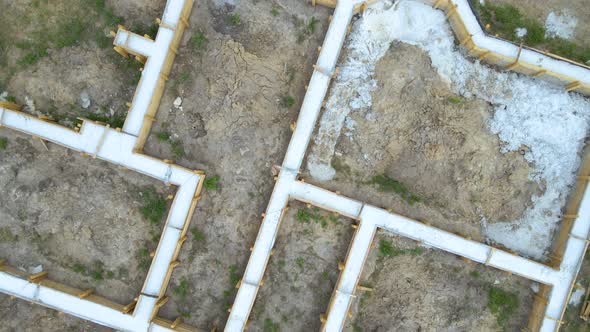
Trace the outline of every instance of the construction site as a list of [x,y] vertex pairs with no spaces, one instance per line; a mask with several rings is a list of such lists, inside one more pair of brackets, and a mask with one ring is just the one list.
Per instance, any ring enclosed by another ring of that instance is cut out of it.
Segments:
[[507,0],[324,0],[299,1],[169,0],[29,0],[0,3],[0,176],[0,331],[404,331],[586,331],[590,329],[590,266],[587,254],[590,229],[590,157],[587,146],[590,128],[590,10],[584,0],[538,2]]

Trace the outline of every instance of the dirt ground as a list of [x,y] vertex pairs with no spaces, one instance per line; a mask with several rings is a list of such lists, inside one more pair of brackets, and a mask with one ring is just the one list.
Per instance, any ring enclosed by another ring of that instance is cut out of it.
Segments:
[[552,12],[558,14],[565,13],[577,18],[577,23],[572,40],[582,45],[589,45],[590,27],[590,8],[586,0],[547,0],[542,2],[542,6],[538,1],[532,0],[486,0],[493,4],[510,4],[520,9],[522,13],[529,17],[535,18],[544,25],[547,17]]
[[320,315],[326,312],[331,296],[339,275],[338,261],[345,261],[348,247],[353,235],[352,220],[334,215],[300,203],[291,203],[279,230],[274,253],[267,269],[264,285],[259,292],[251,314],[249,328],[253,331],[319,331],[321,326]]
[[[466,262],[454,255],[440,251],[417,246],[414,241],[400,238],[381,232],[375,237],[374,248],[370,253],[359,284],[373,288],[373,292],[359,291],[357,299],[352,305],[353,318],[347,321],[346,331],[500,331],[519,331],[526,326],[532,305],[533,292],[530,281],[478,264]],[[492,302],[489,297],[492,287],[496,292],[497,299]],[[382,249],[382,240],[392,245],[389,250]],[[495,304],[500,310],[493,314]]]
[[102,332],[113,331],[112,329],[84,320],[72,316],[59,313],[58,311],[17,299],[10,299],[8,295],[0,294],[0,319],[2,323],[0,326],[0,331],[4,332],[23,331],[21,332],[53,331],[76,332]]
[[[218,177],[219,185],[206,188],[193,217],[190,238],[185,244],[179,258],[182,263],[173,273],[168,293],[171,299],[160,311],[161,316],[173,319],[179,315],[189,324],[207,331],[216,325],[220,330],[224,327],[235,293],[235,282],[244,272],[260,223],[274,184],[270,166],[281,164],[290,136],[289,123],[295,120],[305,91],[304,86],[309,78],[317,55],[316,49],[321,44],[328,22],[327,18],[331,11],[325,8],[314,8],[302,1],[249,1],[235,2],[207,1],[195,3],[190,20],[191,25],[180,48],[150,137],[144,149],[148,155],[175,160],[182,165],[205,170],[209,178]],[[172,105],[178,96],[183,100],[179,108]]]
[[[561,330],[567,332],[586,332],[590,331],[590,322],[585,321],[580,318],[580,312],[584,299],[584,295],[578,303],[572,303],[570,302],[566,309],[563,320],[564,320]],[[586,255],[580,271],[576,280],[576,284],[585,288],[586,290],[590,285],[590,257]]]
[[[490,133],[486,125],[492,111],[491,106],[481,100],[457,98],[441,80],[433,68],[427,55],[416,47],[396,42],[377,65],[375,72],[378,88],[373,94],[373,107],[365,112],[351,113],[350,117],[354,123],[353,130],[343,129],[332,163],[337,172],[335,179],[319,185],[339,191],[344,195],[393,210],[397,213],[428,222],[437,227],[481,240],[480,219],[507,221],[517,219],[529,205],[531,195],[541,189],[527,178],[531,167],[518,152],[502,154],[497,136]],[[374,177],[383,175],[397,182],[388,188],[373,183]],[[306,175],[307,181],[315,181]]]
[[[7,90],[9,98],[26,106],[25,111],[50,115],[64,125],[72,126],[76,117],[83,116],[107,122],[116,127],[121,127],[127,110],[125,103],[131,101],[139,75],[140,64],[136,61],[124,59],[112,50],[112,38],[107,37],[110,30],[116,31],[117,24],[123,24],[142,33],[150,33],[155,18],[161,15],[165,2],[156,0],[144,1],[61,0],[57,1],[37,0],[0,2],[0,19],[5,23],[0,35],[0,93]],[[89,105],[83,105],[83,99],[89,101]]]
[[[234,2],[206,1],[195,3],[187,32],[174,66],[152,135],[145,149],[148,154],[177,161],[189,167],[203,169],[211,176],[219,176],[219,185],[210,186],[194,215],[192,237],[183,248],[180,259],[183,263],[174,274],[169,292],[178,287],[184,277],[190,278],[189,296],[181,306],[193,316],[184,320],[199,327],[216,325],[222,328],[227,316],[226,308],[233,302],[234,293],[223,295],[230,282],[230,274],[242,274],[260,223],[260,213],[264,210],[274,184],[269,168],[274,164],[280,164],[290,136],[289,122],[295,119],[316,53],[325,33],[331,9],[314,8],[303,2],[261,1]],[[31,99],[24,111],[51,115],[62,124],[71,126],[78,115],[93,118],[120,128],[126,111],[125,103],[131,100],[138,77],[140,64],[124,60],[112,51],[110,38],[105,42],[106,34],[124,20],[125,26],[134,32],[149,33],[154,19],[161,15],[165,1],[112,1],[64,0],[49,3],[45,0],[0,3],[0,16],[9,28],[0,31],[0,90],[8,92],[8,98],[22,104]],[[123,255],[117,259],[133,258],[145,266],[142,242],[153,237],[146,229],[124,235],[143,240],[122,246],[113,244],[101,251],[128,249],[129,256]],[[68,284],[91,283],[92,279],[67,274],[73,269],[62,267],[53,260],[48,266]],[[82,193],[89,200],[107,198],[106,185],[93,184],[94,194],[90,191]],[[93,169],[83,160],[86,169],[104,173],[105,181],[114,181],[107,166],[92,159]],[[135,294],[140,288],[122,290],[113,286],[110,291],[98,289],[119,299]],[[131,215],[135,204],[127,198],[117,196],[112,211],[125,207]],[[59,155],[46,154],[36,150],[26,158],[42,161],[59,160]],[[4,157],[21,148],[11,132],[3,131],[11,144]],[[177,316],[179,305],[172,301],[160,312],[165,316]],[[12,216],[15,233],[18,209],[6,207],[6,214]],[[64,222],[51,219],[43,227],[54,229]],[[172,103],[179,96],[183,98],[182,109],[173,108]],[[63,151],[61,158],[69,161],[78,157]],[[118,268],[114,262],[104,261],[105,270]],[[80,250],[78,259],[92,260],[85,251]],[[30,170],[31,174],[52,174],[56,172]],[[71,182],[68,188],[79,190],[79,183]],[[119,180],[123,191],[128,177]],[[92,225],[106,222],[97,216]],[[62,199],[64,205],[73,205],[70,200]],[[143,278],[135,282],[140,287]],[[91,103],[84,109],[85,100]]]
[[139,250],[145,248],[154,251],[163,223],[153,226],[139,213],[143,203],[140,193],[146,188],[156,188],[163,193],[167,188],[160,182],[134,172],[120,170],[111,164],[90,158],[85,158],[70,150],[48,143],[50,151],[46,151],[39,141],[33,141],[28,137],[3,128],[0,132],[0,136],[8,139],[7,147],[0,152],[0,221],[0,252],[10,265],[31,273],[40,265],[49,272],[50,279],[81,289],[95,287],[97,294],[121,304],[126,304],[139,294],[147,273],[146,257],[141,257]]

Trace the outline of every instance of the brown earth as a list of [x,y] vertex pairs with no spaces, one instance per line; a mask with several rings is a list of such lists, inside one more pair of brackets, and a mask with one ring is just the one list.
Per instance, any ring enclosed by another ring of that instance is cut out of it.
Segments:
[[[518,152],[500,153],[500,140],[488,131],[486,123],[491,115],[492,107],[483,101],[455,96],[437,74],[426,54],[416,47],[396,42],[376,66],[375,77],[379,87],[373,94],[373,105],[371,109],[349,114],[355,125],[353,131],[343,130],[332,164],[337,171],[336,178],[321,185],[365,202],[392,209],[397,213],[413,218],[430,222],[434,226],[481,240],[480,219],[507,221],[517,219],[531,203],[530,196],[540,190],[528,177],[531,167]],[[402,188],[415,196],[379,191],[377,186],[371,183],[373,176],[384,175],[399,182]]]
[[[441,251],[418,247],[414,241],[382,233],[375,237],[375,249],[371,250],[359,284],[373,288],[373,292],[358,292],[358,298],[352,303],[353,318],[347,322],[346,331],[517,331],[526,326],[532,305],[533,294],[530,281],[478,264],[466,262],[456,256]],[[508,314],[506,322],[499,326],[499,318],[489,310],[489,291],[492,286],[517,298],[516,308]],[[387,257],[383,256],[380,247],[380,241],[389,241],[395,249],[394,254]]]
[[56,331],[67,332],[102,332],[113,331],[112,329],[84,320],[68,315],[59,313],[59,312],[42,306],[15,299],[10,299],[8,295],[0,294],[0,321],[3,321],[0,325],[0,331],[5,332],[12,332],[16,331],[23,332],[37,332],[41,331],[48,332]]
[[139,250],[143,248],[155,249],[163,223],[155,226],[143,219],[139,209],[144,205],[140,193],[146,188],[154,188],[162,192],[169,190],[160,182],[131,171],[124,171],[106,162],[82,157],[71,150],[48,143],[49,152],[37,141],[2,127],[0,137],[9,137],[7,149],[0,151],[0,185],[2,192],[0,199],[0,252],[8,264],[30,273],[39,265],[48,272],[51,279],[80,289],[95,288],[97,294],[121,304],[128,304],[139,294],[147,273],[147,266],[141,262]]
[[[256,331],[319,331],[321,326],[320,315],[326,312],[331,296],[339,276],[338,263],[345,260],[349,244],[353,235],[352,220],[327,213],[313,207],[307,208],[303,203],[291,203],[288,211],[281,223],[274,250],[266,272],[264,284],[259,292],[250,317],[249,329]],[[310,216],[309,221],[305,216]]]

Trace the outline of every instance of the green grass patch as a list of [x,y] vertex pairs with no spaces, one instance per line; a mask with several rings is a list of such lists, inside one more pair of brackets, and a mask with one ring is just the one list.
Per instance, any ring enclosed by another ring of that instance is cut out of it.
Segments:
[[419,196],[409,191],[407,187],[402,183],[396,180],[385,175],[378,175],[373,177],[369,183],[377,186],[378,190],[382,192],[386,192],[395,193],[401,196],[408,204],[412,205],[415,203],[423,201]]
[[178,297],[182,300],[186,299],[187,296],[189,292],[189,284],[187,280],[183,277],[180,282],[178,286],[177,286],[172,289],[172,293]]
[[456,104],[462,104],[464,102],[464,98],[463,98],[460,96],[450,96],[446,99],[451,103]]
[[208,40],[204,34],[201,31],[194,33],[190,40],[190,42],[192,49],[196,51],[200,51],[205,50],[208,42]]
[[421,255],[424,251],[424,249],[420,247],[409,249],[404,249],[398,248],[390,241],[382,239],[379,242],[378,248],[380,257],[394,257],[407,254],[414,255]]
[[[542,49],[546,49],[550,52],[579,62],[586,63],[590,60],[590,45],[579,45],[573,42],[557,37],[553,38],[546,38],[544,25],[535,18],[526,16],[515,6],[508,4],[496,4],[488,2],[482,4],[477,0],[472,0],[471,3],[473,7],[478,14],[484,26],[490,24],[489,34],[493,35],[497,35],[502,38],[516,42],[524,42],[525,45]],[[526,28],[527,33],[523,38],[519,38],[515,32],[517,28]]]
[[275,5],[274,4],[271,10],[271,15],[277,17],[280,13],[279,8]]
[[507,330],[507,324],[511,316],[515,312],[518,307],[519,303],[516,294],[511,293],[495,287],[491,286],[488,292],[488,301],[487,306],[490,311],[496,316],[498,325],[505,331]]
[[241,19],[240,14],[236,13],[233,13],[228,16],[228,22],[232,24],[233,25],[237,25],[241,23]]
[[5,150],[8,146],[8,139],[5,137],[0,137],[0,151],[3,150]]
[[295,102],[295,101],[294,97],[290,96],[283,96],[282,99],[281,97],[280,106],[286,108],[290,108],[294,106]]
[[159,141],[163,142],[167,142],[170,141],[171,136],[169,132],[163,131],[159,131],[155,133],[155,135],[158,140]]
[[182,141],[177,139],[170,142],[170,144],[172,151],[173,155],[177,158],[182,158],[185,154],[185,152]]
[[301,269],[303,270],[304,268],[305,263],[305,259],[302,257],[297,257],[295,260],[296,265]]
[[278,332],[280,331],[280,327],[279,323],[277,323],[273,322],[270,318],[266,318],[264,321],[263,330],[263,332]]
[[194,240],[198,242],[202,242],[205,241],[206,237],[204,233],[200,230],[197,228],[195,227],[191,229],[191,233],[193,236]]
[[152,224],[156,225],[160,223],[164,217],[166,213],[167,209],[167,203],[164,195],[160,194],[152,187],[147,187],[140,191],[140,196],[142,201],[142,205],[140,208],[140,212],[144,218]]
[[479,279],[481,275],[480,274],[478,271],[471,271],[470,274],[470,276],[477,279],[478,277]]
[[9,228],[7,227],[1,227],[0,230],[0,243],[12,243],[17,241],[18,240],[18,236],[13,234]]
[[[296,213],[295,217],[298,222],[303,223],[308,223],[312,221],[319,224],[324,228],[328,225],[326,217],[318,207],[314,207],[310,208],[299,209]],[[330,220],[334,222],[331,218]]]
[[214,191],[218,190],[219,186],[220,176],[216,175],[212,177],[207,177],[204,181],[203,185],[205,189],[210,191]]

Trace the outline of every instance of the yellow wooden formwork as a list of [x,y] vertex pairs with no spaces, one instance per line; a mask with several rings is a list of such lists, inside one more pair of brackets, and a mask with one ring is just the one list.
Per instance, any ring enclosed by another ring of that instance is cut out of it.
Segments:
[[[322,321],[322,325],[320,331],[325,331],[325,325],[326,321],[323,317],[327,318],[331,311],[335,301],[336,297],[336,291],[340,288],[343,271],[347,268],[345,263],[341,271],[340,271],[338,279],[333,291],[331,297],[326,313],[321,319]],[[366,260],[372,248],[370,248],[367,252],[365,256],[361,265],[361,269],[357,278],[355,282],[354,287],[352,294],[354,296],[365,265]],[[360,227],[360,223],[362,223],[362,220],[360,220],[359,225],[353,229],[355,229],[352,240],[349,244],[347,251],[346,258],[347,263],[351,254],[352,245]],[[370,243],[373,243],[377,228],[374,228],[371,237]],[[346,311],[348,316],[350,309],[352,302],[352,298],[348,305]]]
[[[550,82],[564,86],[565,90],[578,92],[585,95],[590,96],[590,85],[579,82],[573,78],[561,74],[556,72],[547,70],[542,67],[522,61],[514,57],[510,57],[496,53],[492,50],[481,48],[476,45],[471,38],[462,19],[456,9],[456,5],[450,0],[422,0],[435,7],[444,11],[455,35],[460,45],[467,49],[471,55],[480,58],[480,60],[497,66],[523,74],[537,77]],[[547,56],[555,59],[563,61],[585,68],[590,69],[588,66],[562,57],[551,53],[528,47],[522,46],[524,48]],[[514,43],[510,41],[504,40],[505,42]],[[493,39],[498,37],[489,37]]]
[[161,73],[144,119],[143,124],[136,142],[135,149],[141,150],[146,142],[153,122],[159,107],[161,98],[164,92],[165,84],[168,79],[168,76],[172,68],[173,63],[185,29],[188,25],[188,19],[190,15],[194,0],[187,0],[181,12],[179,22],[174,30],[174,35],[161,70]]
[[[34,283],[36,283],[45,287],[53,289],[57,291],[81,298],[84,300],[99,304],[121,312],[123,311],[123,305],[116,303],[105,298],[94,294],[89,294],[88,290],[82,290],[45,278]],[[20,278],[29,278],[31,275],[6,264],[0,264],[0,271],[13,275]]]
[[203,331],[196,328],[183,323],[177,323],[177,321],[175,325],[175,321],[171,321],[163,318],[158,317],[154,318],[152,322],[157,325],[168,328],[172,329],[179,332],[201,332]]

